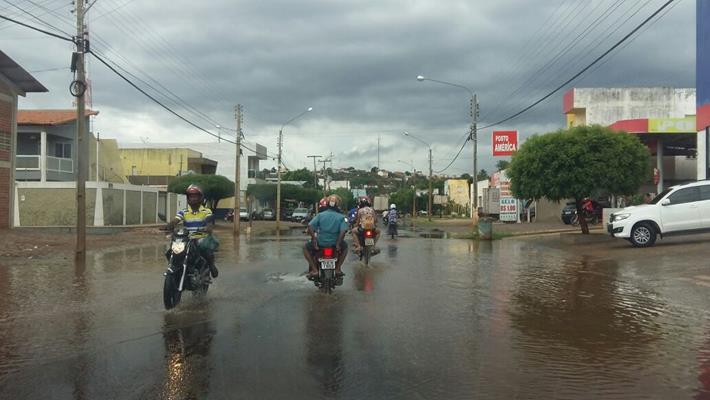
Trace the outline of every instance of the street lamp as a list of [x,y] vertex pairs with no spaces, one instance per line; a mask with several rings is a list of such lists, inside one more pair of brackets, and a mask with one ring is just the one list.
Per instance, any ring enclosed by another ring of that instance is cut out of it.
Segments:
[[307,109],[294,117],[285,122],[281,127],[279,131],[278,142],[278,149],[277,172],[277,186],[276,223],[277,233],[280,232],[281,208],[281,178],[282,156],[283,132],[284,127],[295,120],[301,117],[307,113],[313,110],[313,107],[308,107]]
[[418,74],[417,79],[420,82],[425,81],[429,81],[445,85],[452,86],[466,90],[470,95],[470,114],[471,120],[469,138],[473,143],[473,193],[471,193],[471,217],[473,225],[477,225],[478,221],[477,209],[478,209],[477,161],[477,120],[479,112],[477,97],[473,90],[466,86],[439,80],[428,78]]
[[432,194],[433,196],[432,185],[433,174],[432,165],[432,152],[431,145],[427,142],[418,137],[413,135],[406,131],[402,133],[405,134],[404,135],[420,142],[424,144],[428,147],[429,161],[429,190],[428,213],[428,220],[431,221],[432,207]]

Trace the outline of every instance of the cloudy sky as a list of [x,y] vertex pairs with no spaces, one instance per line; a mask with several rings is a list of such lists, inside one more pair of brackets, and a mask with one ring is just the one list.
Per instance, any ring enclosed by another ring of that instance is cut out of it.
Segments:
[[[369,168],[376,165],[379,137],[382,169],[407,169],[412,160],[418,170],[427,168],[425,146],[402,135],[405,130],[432,144],[435,171],[446,167],[460,148],[469,125],[469,93],[463,89],[415,79],[418,75],[467,86],[479,96],[481,115],[479,126],[489,125],[529,105],[571,77],[658,9],[667,0],[416,0],[412,1],[298,0],[212,0],[204,2],[181,0],[99,0],[87,13],[92,49],[169,107],[205,129],[217,133],[217,126],[235,128],[234,105],[244,105],[243,131],[248,143],[261,143],[275,156],[277,135],[281,125],[311,106],[313,110],[284,127],[284,160],[287,168],[312,167],[308,154],[333,155],[333,165]],[[677,0],[621,48],[568,87],[631,86],[695,87],[695,0]],[[196,130],[146,98],[89,55],[93,108],[101,112],[94,122],[94,130],[125,143],[210,142],[217,146],[230,146]],[[21,100],[20,108],[71,108],[73,99],[69,95],[71,44],[4,22],[0,22],[0,49],[26,68],[51,91],[44,94],[31,94]],[[0,14],[64,35],[75,32],[70,0],[0,0]],[[529,112],[494,129],[518,129],[523,137],[563,127],[561,91]],[[492,169],[496,160],[491,155],[491,128],[479,131],[479,168]],[[472,152],[470,143],[445,174],[459,174],[472,171]],[[233,131],[220,127],[221,136],[233,135]]]

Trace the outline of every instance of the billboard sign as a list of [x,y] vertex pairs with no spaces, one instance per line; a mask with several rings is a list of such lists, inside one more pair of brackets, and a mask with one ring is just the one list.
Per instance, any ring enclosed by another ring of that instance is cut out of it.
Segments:
[[503,196],[501,192],[500,203],[500,207],[499,220],[505,222],[517,222],[518,216],[518,202],[515,198],[507,196]]
[[513,154],[518,148],[518,131],[494,131],[492,136],[493,140],[493,156],[509,156]]

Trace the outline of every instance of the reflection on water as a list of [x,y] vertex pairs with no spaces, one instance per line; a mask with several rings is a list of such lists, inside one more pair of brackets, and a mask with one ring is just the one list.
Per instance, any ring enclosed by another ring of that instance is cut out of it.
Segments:
[[165,344],[165,378],[160,396],[161,399],[201,399],[206,397],[209,392],[210,377],[213,372],[211,359],[212,355],[211,345],[217,330],[211,320],[211,313],[209,304],[202,304],[202,310],[196,311],[171,312],[164,314],[165,322],[163,330],[163,336]]
[[343,358],[343,320],[344,312],[343,301],[335,296],[315,292],[307,299],[306,314],[306,365],[311,376],[320,386],[322,398],[336,398],[341,389],[345,372],[345,366]]

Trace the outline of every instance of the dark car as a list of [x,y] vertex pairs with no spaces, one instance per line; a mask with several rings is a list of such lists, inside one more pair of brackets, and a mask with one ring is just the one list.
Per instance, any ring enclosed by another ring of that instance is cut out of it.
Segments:
[[568,225],[572,223],[573,219],[576,215],[576,207],[574,202],[568,202],[563,208],[561,212],[561,218],[563,223]]

